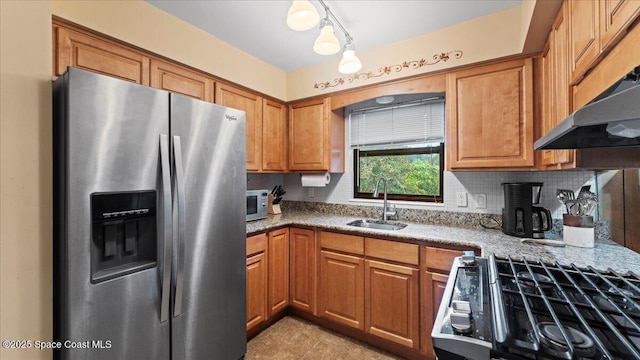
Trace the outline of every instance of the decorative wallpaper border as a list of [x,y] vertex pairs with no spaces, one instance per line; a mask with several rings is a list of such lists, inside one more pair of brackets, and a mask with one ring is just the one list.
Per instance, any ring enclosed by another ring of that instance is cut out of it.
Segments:
[[444,53],[436,54],[432,56],[431,60],[422,59],[418,60],[406,61],[401,64],[397,64],[383,67],[378,69],[375,73],[371,71],[358,73],[334,79],[335,80],[314,84],[314,88],[322,90],[354,82],[356,80],[364,81],[373,78],[380,77],[384,75],[388,75],[393,72],[400,72],[406,69],[418,69],[428,65],[434,65],[441,62],[445,62],[452,57],[455,59],[459,59],[463,56],[463,52],[460,50],[455,50]]

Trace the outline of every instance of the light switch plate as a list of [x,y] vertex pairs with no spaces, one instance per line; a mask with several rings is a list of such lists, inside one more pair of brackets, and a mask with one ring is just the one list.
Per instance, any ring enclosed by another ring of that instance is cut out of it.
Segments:
[[487,199],[486,194],[476,194],[476,208],[481,209],[485,209],[487,206]]
[[456,195],[456,205],[459,207],[466,207],[468,206],[467,197],[467,193],[465,192],[457,192]]
[[315,196],[315,192],[313,187],[309,187],[308,190],[308,198],[314,198]]

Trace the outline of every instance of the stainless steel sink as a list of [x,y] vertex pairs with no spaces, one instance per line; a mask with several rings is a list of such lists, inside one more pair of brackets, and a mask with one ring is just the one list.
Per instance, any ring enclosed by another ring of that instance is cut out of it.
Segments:
[[362,220],[357,220],[347,223],[347,225],[352,226],[364,228],[376,229],[381,230],[399,230],[405,228],[407,224],[378,220],[374,220],[360,219]]

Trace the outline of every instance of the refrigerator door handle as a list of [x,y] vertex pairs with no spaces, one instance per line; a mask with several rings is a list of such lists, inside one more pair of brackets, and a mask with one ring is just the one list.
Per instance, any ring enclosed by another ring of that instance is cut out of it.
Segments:
[[175,183],[177,198],[177,205],[175,210],[177,211],[177,234],[176,243],[178,247],[176,254],[176,261],[177,265],[175,277],[175,292],[173,316],[176,317],[180,315],[182,311],[183,290],[184,278],[185,235],[186,227],[186,219],[185,212],[186,208],[185,199],[185,189],[183,165],[180,136],[173,136],[173,151]]
[[169,160],[169,140],[167,134],[160,134],[160,162],[162,182],[162,222],[160,238],[163,240],[163,255],[161,282],[162,280],[161,297],[160,322],[164,322],[169,319],[171,278],[172,250],[173,246],[172,242],[173,232],[172,216],[171,195],[170,161]]

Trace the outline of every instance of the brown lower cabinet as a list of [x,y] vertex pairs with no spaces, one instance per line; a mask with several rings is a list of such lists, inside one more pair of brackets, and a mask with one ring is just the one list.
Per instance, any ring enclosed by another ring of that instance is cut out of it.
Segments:
[[285,314],[289,301],[289,228],[284,228],[248,237],[246,241],[246,289],[247,329],[248,335],[254,335]]
[[267,261],[266,252],[267,234],[260,234],[247,238],[246,282],[247,294],[247,332],[267,320],[267,298],[266,294],[267,284]]
[[321,280],[319,289],[320,305],[320,315],[338,323],[364,331],[364,257],[342,254],[326,250],[321,250],[320,259],[320,268]]
[[421,293],[421,338],[423,341],[421,345],[421,352],[428,355],[435,357],[431,335],[433,325],[441,300],[442,300],[448,277],[454,258],[461,255],[462,251],[429,247],[422,247],[420,255],[421,257],[420,289]]
[[365,238],[365,332],[413,349],[419,350],[419,249],[419,245],[369,238]]
[[[280,229],[247,238],[247,330],[262,324],[258,331],[276,321],[286,309],[307,319],[410,359],[435,359],[431,337],[432,328],[454,258],[461,254],[461,250],[445,249],[403,242],[378,239],[340,233],[291,227]],[[249,248],[252,242],[260,245]]]
[[320,283],[318,289],[319,308],[318,315],[340,324],[364,331],[364,237],[321,231],[319,235],[320,247]]
[[421,274],[421,287],[423,295],[422,302],[422,337],[423,341],[421,349],[424,353],[435,356],[433,345],[431,338],[431,333],[440,302],[442,299],[448,278],[448,276],[443,274],[427,271],[423,271]]
[[400,344],[410,348],[419,349],[419,271],[417,267],[393,264],[377,261],[365,260],[365,331],[371,334]]
[[290,292],[289,296],[290,302],[290,306],[307,312],[312,314],[316,314],[316,270],[317,256],[315,231],[308,229],[290,228],[289,237],[289,267],[290,265],[289,280]]
[[289,228],[282,228],[268,233],[268,250],[267,293],[268,317],[282,310],[286,309],[289,303]]

